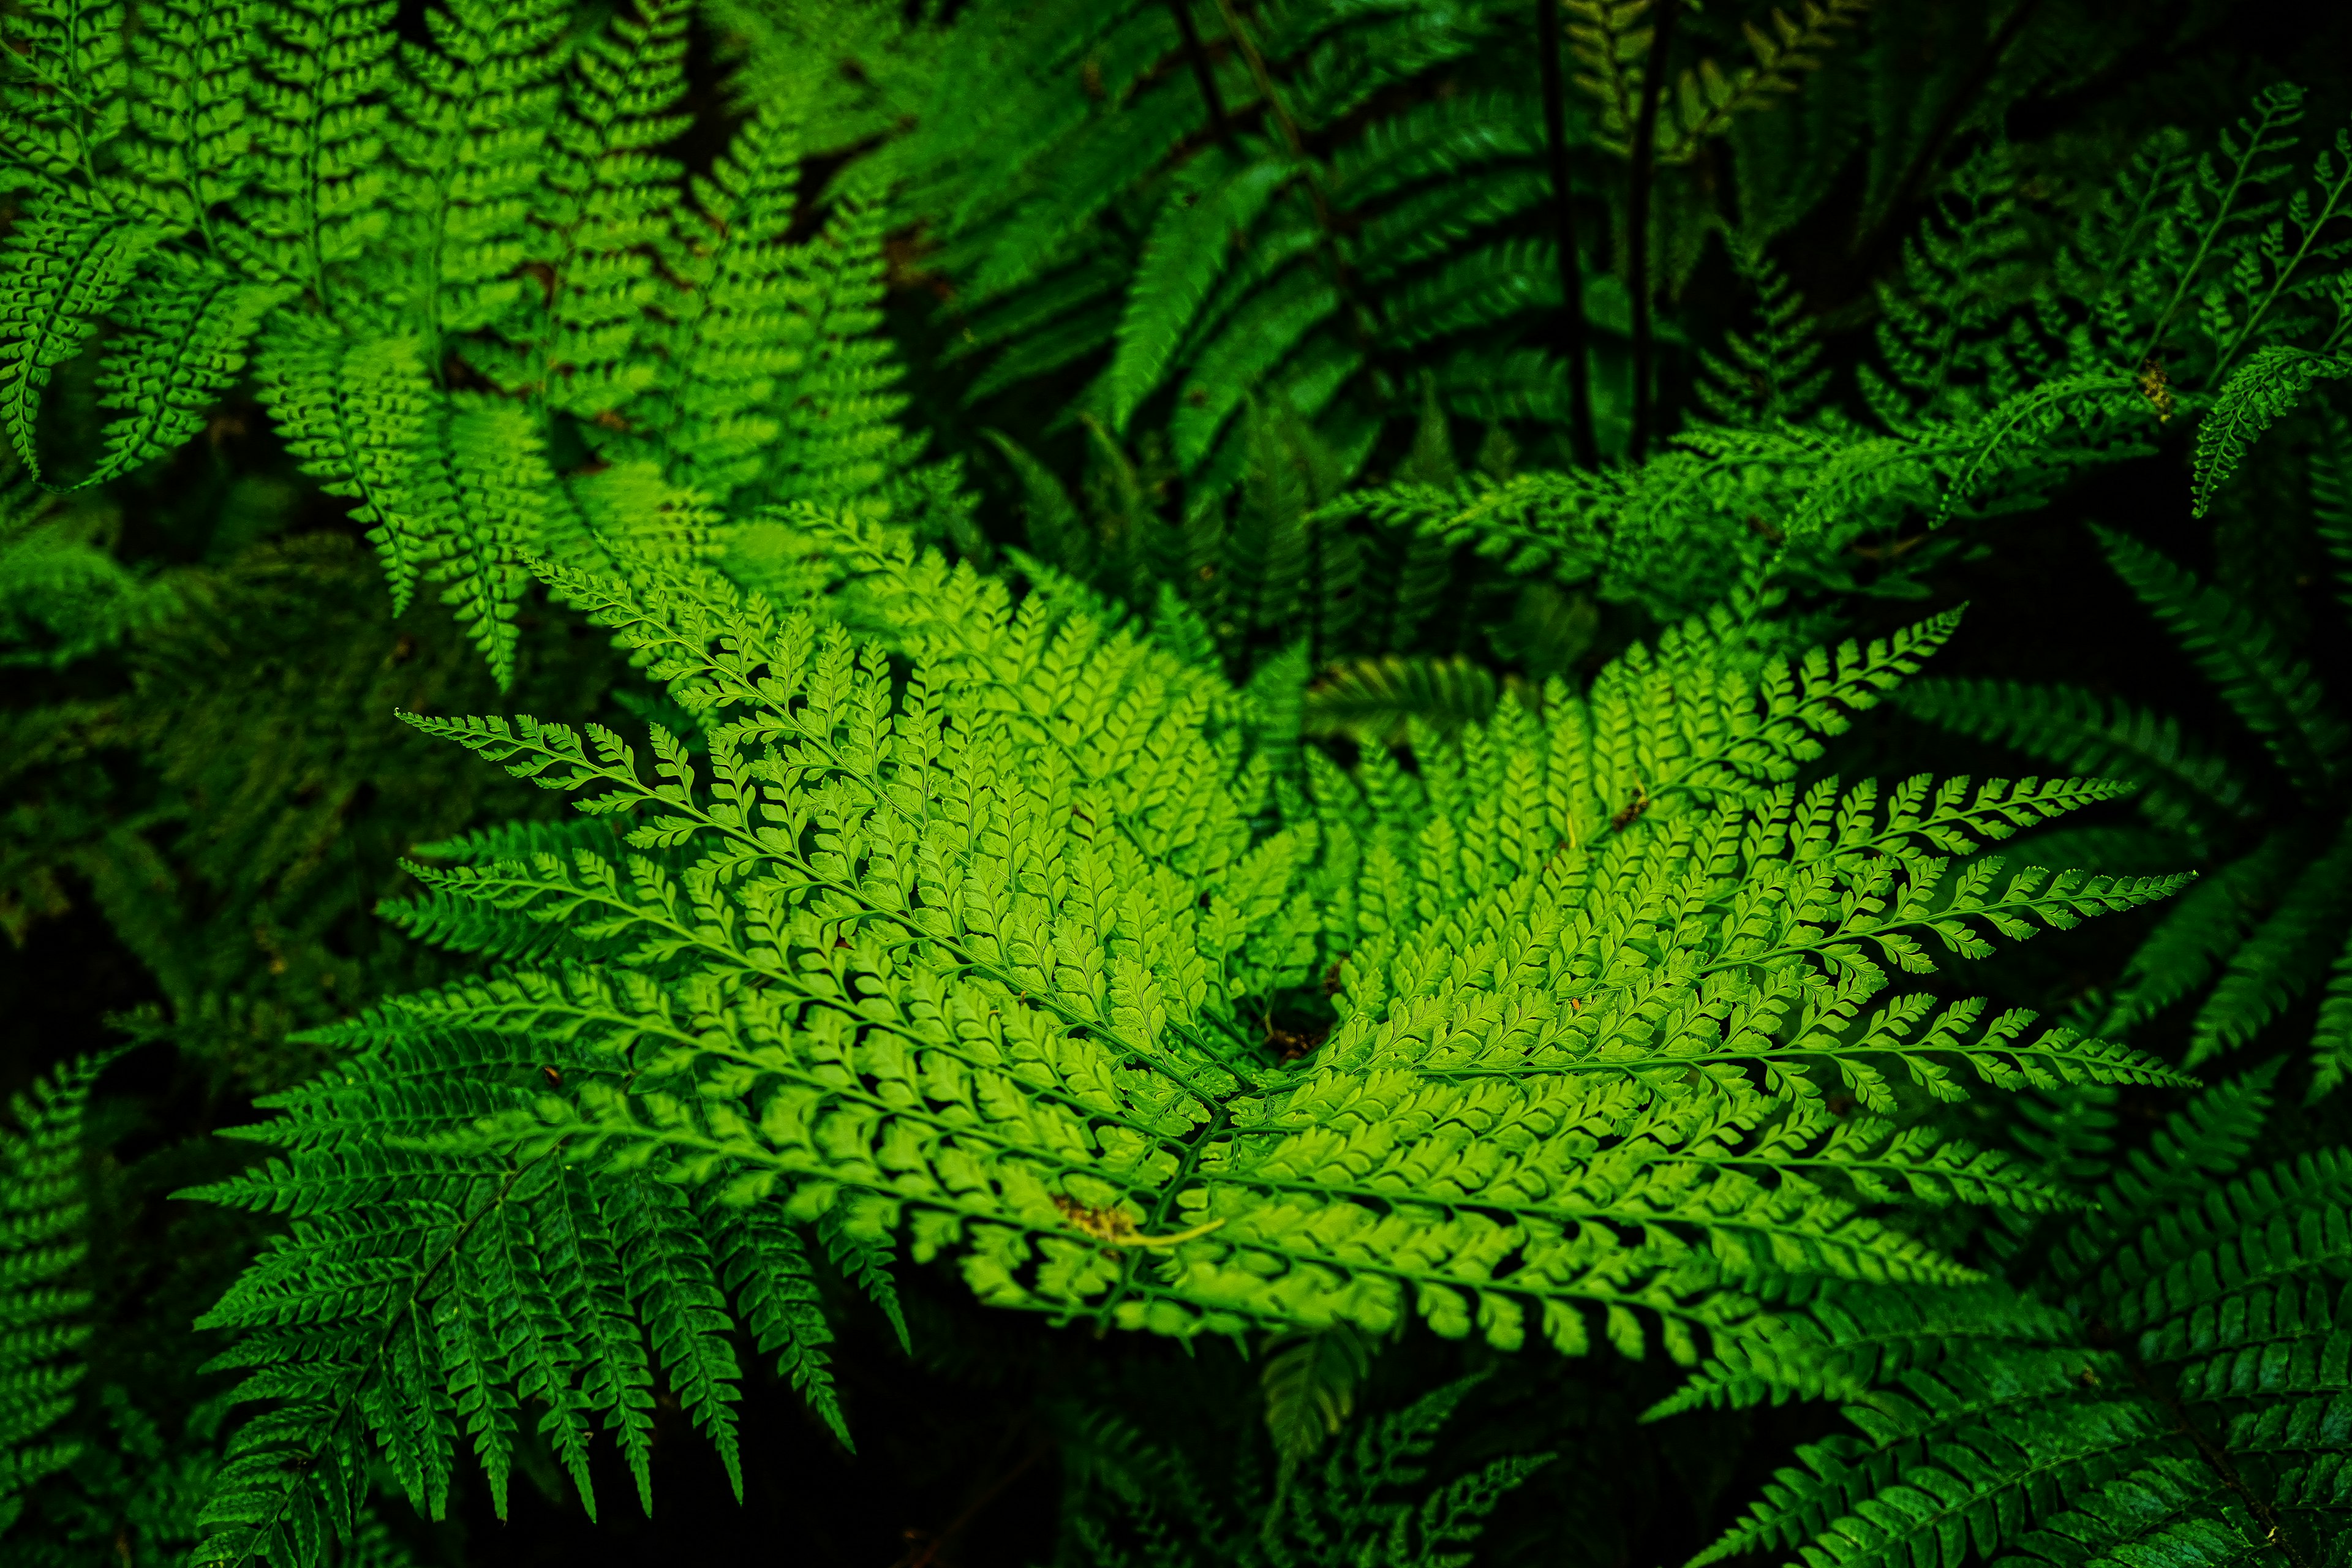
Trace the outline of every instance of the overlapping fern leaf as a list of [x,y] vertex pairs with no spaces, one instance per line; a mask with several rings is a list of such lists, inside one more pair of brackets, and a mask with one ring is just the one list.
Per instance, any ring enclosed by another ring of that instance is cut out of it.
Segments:
[[[87,485],[112,479],[181,445],[242,374],[250,374],[290,453],[369,528],[399,606],[424,583],[438,584],[503,681],[511,672],[526,556],[608,566],[617,555],[697,551],[730,500],[921,496],[907,439],[894,426],[896,369],[876,336],[879,242],[870,214],[805,244],[787,243],[801,147],[786,122],[755,116],[710,178],[689,192],[677,165],[656,151],[684,129],[686,0],[646,0],[578,37],[565,0],[450,0],[427,11],[428,43],[399,40],[386,5],[343,0],[210,5],[135,0],[101,8],[39,0],[11,14],[13,177],[27,195],[0,253],[0,419],[27,472]],[[39,419],[44,387],[95,339],[105,425],[95,454],[52,455]]]
[[2010,1247],[2018,1275],[1956,1296],[1903,1289],[1836,1291],[1815,1307],[1812,1329],[1781,1346],[1780,1361],[1712,1366],[1675,1403],[1748,1403],[1843,1383],[1850,1431],[1802,1448],[1743,1520],[1692,1563],[1790,1548],[1812,1568],[1954,1568],[1973,1562],[2073,1566],[2085,1563],[2340,1564],[2352,1536],[2352,1326],[2343,1278],[2352,1252],[2352,1157],[2336,1148],[2247,1170],[2247,1157],[2263,1120],[2275,1064],[2200,1096],[2095,1189],[2090,1212],[2050,1222],[2032,1247]]
[[[2268,768],[2231,760],[2246,750],[2191,737],[2176,720],[2072,688],[1979,681],[1921,681],[1899,700],[1917,716],[2060,766],[2090,768],[2142,785],[2136,804],[2161,851],[2208,871],[2202,882],[2163,918],[2127,964],[2102,1027],[2120,1033],[2202,993],[2190,1026],[2189,1065],[2242,1047],[2313,991],[2323,993],[2311,1045],[2310,1097],[2328,1094],[2352,1071],[2352,818],[2347,813],[2352,741],[2341,700],[2293,637],[2221,585],[2204,583],[2129,535],[2100,530],[2101,542],[2120,574],[2169,630],[2270,762]],[[2352,427],[2335,416],[2321,420],[2311,462],[2312,515],[2333,521],[2340,511],[2340,476],[2352,454]],[[2345,542],[2323,522],[2325,547],[2341,552]]]
[[[647,746],[524,718],[413,721],[580,802],[579,824],[468,839],[398,921],[421,936],[505,962],[481,979],[394,1000],[318,1037],[350,1053],[329,1077],[268,1101],[281,1115],[245,1130],[281,1157],[203,1195],[292,1215],[292,1229],[205,1320],[247,1333],[224,1360],[279,1406],[241,1435],[208,1552],[299,1559],[348,1512],[374,1447],[428,1512],[440,1508],[464,1447],[502,1487],[518,1421],[530,1417],[583,1483],[591,1432],[612,1432],[646,1492],[646,1407],[658,1375],[731,1466],[739,1320],[814,1390],[823,1329],[793,1288],[805,1226],[842,1246],[953,1258],[982,1302],[1178,1336],[1425,1320],[1440,1335],[1696,1359],[1706,1344],[1774,1333],[1762,1304],[1795,1278],[1956,1281],[1970,1273],[1873,1212],[1894,1195],[2040,1207],[2063,1200],[2030,1172],[1906,1119],[1902,1097],[1965,1098],[1974,1088],[2171,1080],[2136,1053],[1983,1006],[1890,992],[1889,971],[1931,971],[1930,942],[1967,954],[2166,894],[2178,879],[2116,880],[1954,858],[2116,789],[2085,780],[1793,787],[1794,770],[1943,640],[1949,616],[1885,642],[1764,663],[1702,622],[1612,668],[1588,697],[1554,688],[1540,725],[1512,701],[1406,775],[1380,752],[1355,780],[1310,759],[1302,794],[1264,703],[1127,629],[1047,573],[1024,599],[866,521],[795,518],[829,596],[780,605],[704,572],[619,581],[551,569],[693,717],[696,741],[656,728]],[[1330,1037],[1306,1054],[1278,1049],[1268,1009],[1328,977],[1337,989]],[[1859,1098],[1860,1118],[1827,1110],[1831,1083]]]

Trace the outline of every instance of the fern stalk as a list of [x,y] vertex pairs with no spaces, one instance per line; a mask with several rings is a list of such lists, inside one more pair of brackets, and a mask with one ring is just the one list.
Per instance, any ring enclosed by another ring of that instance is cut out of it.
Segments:
[[1187,0],[1168,0],[1169,7],[1178,26],[1188,62],[1208,112],[1219,145],[1237,161],[1241,158],[1232,124],[1214,79],[1213,72]]
[[1591,409],[1589,367],[1589,333],[1582,308],[1581,268],[1566,149],[1564,88],[1561,57],[1560,0],[1538,0],[1538,32],[1549,170],[1553,199],[1562,301],[1561,337],[1568,363],[1570,403],[1570,436],[1574,458],[1580,467],[1596,468],[1599,461]]

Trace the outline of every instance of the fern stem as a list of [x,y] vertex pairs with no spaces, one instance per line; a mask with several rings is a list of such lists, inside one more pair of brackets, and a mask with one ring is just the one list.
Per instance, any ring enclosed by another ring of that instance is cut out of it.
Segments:
[[1672,36],[1678,13],[1677,0],[1660,0],[1642,87],[1642,99],[1633,134],[1628,204],[1628,277],[1633,315],[1633,404],[1628,458],[1633,464],[1643,461],[1650,439],[1653,414],[1651,390],[1653,340],[1649,232],[1655,161],[1656,124]]
[[2154,352],[2187,297],[2252,169],[2257,152],[2281,109],[2278,100],[2265,101],[2262,117],[2248,139],[2244,154],[2238,159],[2231,180],[2210,224],[2205,225],[2198,249],[2187,267],[2183,268],[2172,297],[2135,359],[2144,363]]
[[1191,11],[1190,0],[1167,0],[1177,23],[1190,66],[1210,116],[1217,142],[1230,156],[1240,157],[1233,127],[1215,82],[1213,72]]
[[1286,145],[1294,158],[1305,159],[1302,139],[1296,124],[1280,100],[1265,60],[1240,17],[1234,0],[1217,0],[1233,41],[1242,53],[1271,116],[1275,119]]
[[[1209,1121],[1190,1141],[1178,1169],[1163,1187],[1144,1220],[1143,1229],[1155,1232],[1167,1223],[1169,1211],[1194,1176],[1202,1154],[1229,1130],[1232,1113],[1230,1104],[1219,1102]],[[1130,1293],[1136,1271],[1144,1259],[1131,1251],[1125,1257],[1117,1285],[1094,1314],[1097,1325],[1109,1325],[1113,1309]]]
[[1538,30],[1548,157],[1553,199],[1559,268],[1562,296],[1561,339],[1567,360],[1570,397],[1570,437],[1577,464],[1595,468],[1599,462],[1591,402],[1588,326],[1582,310],[1581,258],[1575,221],[1566,146],[1560,6],[1563,0],[1538,0]]

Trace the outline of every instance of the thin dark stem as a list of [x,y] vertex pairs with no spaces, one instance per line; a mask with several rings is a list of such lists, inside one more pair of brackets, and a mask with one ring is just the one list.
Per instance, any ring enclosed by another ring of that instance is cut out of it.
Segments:
[[2042,0],[2021,0],[2006,17],[1967,78],[1939,110],[1936,121],[1894,186],[1887,211],[1876,228],[1857,247],[1868,273],[1875,273],[1882,250],[1900,233],[1907,229],[1906,207],[1922,184],[1927,180],[1947,142],[1956,133],[1966,111],[1986,87],[2012,45],[2042,5]]
[[1214,80],[1213,71],[1190,9],[1190,0],[1169,0],[1169,7],[1174,15],[1195,81],[1208,110],[1214,133],[1221,146],[1229,154],[1238,157],[1234,132]]
[[1651,437],[1653,332],[1650,275],[1650,217],[1654,181],[1656,124],[1671,39],[1678,11],[1677,0],[1660,0],[1655,14],[1653,37],[1643,81],[1643,96],[1633,131],[1630,175],[1628,223],[1629,284],[1633,313],[1633,408],[1628,459],[1638,464],[1643,458]]
[[1576,462],[1586,468],[1599,466],[1591,401],[1588,331],[1582,307],[1581,260],[1576,228],[1567,156],[1559,0],[1538,0],[1538,43],[1562,301],[1561,337],[1570,385],[1570,443]]
[[2166,1412],[2175,1423],[2177,1431],[2188,1439],[2222,1486],[2233,1494],[2264,1530],[2266,1541],[2295,1568],[2314,1568],[2287,1532],[2278,1512],[2262,1494],[2250,1488],[2225,1449],[2212,1440],[2191,1420],[2174,1394],[2159,1385],[2136,1356],[2125,1355],[2125,1361],[2141,1394]]

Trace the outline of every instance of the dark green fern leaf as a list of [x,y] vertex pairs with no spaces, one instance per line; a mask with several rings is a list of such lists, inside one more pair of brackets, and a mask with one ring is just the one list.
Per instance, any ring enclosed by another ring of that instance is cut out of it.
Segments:
[[2281,647],[2275,635],[2217,587],[2203,584],[2150,548],[2110,529],[2094,529],[2119,574],[2171,630],[2242,719],[2263,741],[2299,791],[2315,799],[2325,795],[2352,750],[2352,735],[2306,665]]

